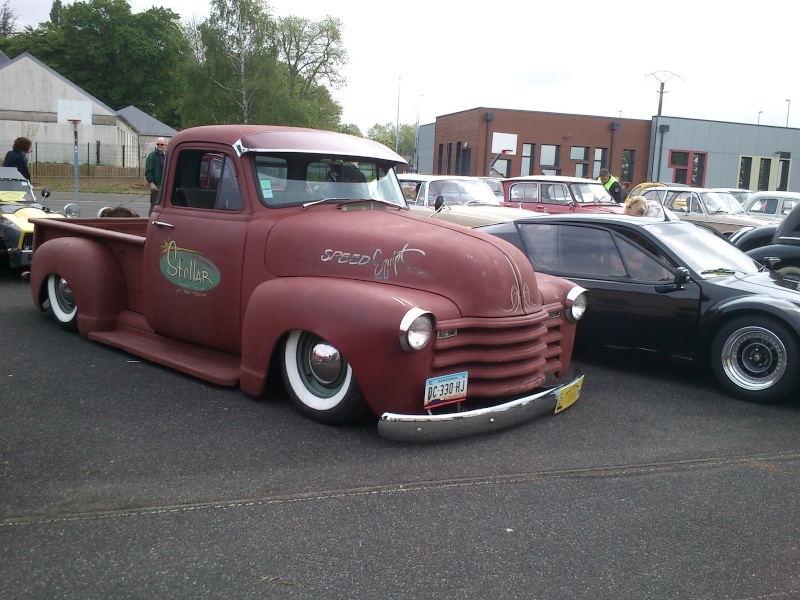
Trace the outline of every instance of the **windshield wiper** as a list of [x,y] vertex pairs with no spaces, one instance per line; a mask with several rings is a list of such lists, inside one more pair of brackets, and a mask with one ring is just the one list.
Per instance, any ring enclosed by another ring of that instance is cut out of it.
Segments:
[[737,271],[732,269],[723,267],[713,269],[709,269],[701,271],[701,275],[711,274],[720,275],[734,275]]

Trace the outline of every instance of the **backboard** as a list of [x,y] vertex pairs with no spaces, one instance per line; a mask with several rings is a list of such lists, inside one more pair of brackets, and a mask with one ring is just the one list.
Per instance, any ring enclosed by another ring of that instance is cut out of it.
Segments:
[[501,133],[495,131],[492,135],[492,139],[491,154],[503,154],[513,156],[516,154],[517,140],[517,134]]

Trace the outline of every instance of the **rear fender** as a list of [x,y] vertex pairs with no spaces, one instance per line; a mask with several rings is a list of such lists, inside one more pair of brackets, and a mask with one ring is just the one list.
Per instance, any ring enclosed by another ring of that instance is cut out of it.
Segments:
[[87,238],[63,237],[47,241],[35,250],[31,271],[30,285],[34,302],[42,311],[47,297],[47,280],[50,274],[58,274],[68,281],[78,308],[77,323],[80,334],[87,335],[93,331],[107,331],[115,328],[118,314],[127,307],[127,290],[120,265],[111,251],[101,243]]
[[386,411],[416,413],[421,411],[425,380],[430,376],[433,342],[419,352],[405,352],[399,344],[399,329],[402,318],[411,308],[416,307],[429,311],[438,319],[452,319],[461,317],[457,307],[448,299],[422,291],[369,282],[323,278],[304,278],[288,277],[265,282],[256,288],[249,300],[244,318],[240,386],[247,393],[260,396],[264,391],[268,368],[273,354],[283,352],[281,340],[290,330],[302,330],[314,333],[336,347],[351,366],[360,387],[372,410],[378,415]]

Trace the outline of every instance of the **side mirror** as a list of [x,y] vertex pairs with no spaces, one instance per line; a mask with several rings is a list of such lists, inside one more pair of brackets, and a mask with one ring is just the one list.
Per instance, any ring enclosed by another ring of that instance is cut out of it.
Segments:
[[444,205],[444,198],[441,194],[435,199],[434,208],[434,214],[440,212]]
[[42,197],[44,198],[48,198],[51,194],[50,190],[46,188],[44,188],[41,192]]
[[680,288],[684,285],[689,281],[690,274],[687,268],[683,267],[678,267],[676,270],[675,276],[673,281],[674,285]]
[[656,292],[658,293],[665,294],[684,289],[684,285],[689,281],[690,275],[689,270],[684,267],[677,267],[674,277],[673,282],[669,284],[656,287]]

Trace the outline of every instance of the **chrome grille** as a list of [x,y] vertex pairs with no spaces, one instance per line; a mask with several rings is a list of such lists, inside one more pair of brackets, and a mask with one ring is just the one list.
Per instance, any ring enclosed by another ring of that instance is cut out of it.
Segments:
[[22,241],[21,250],[33,250],[33,233],[25,233],[23,237]]

